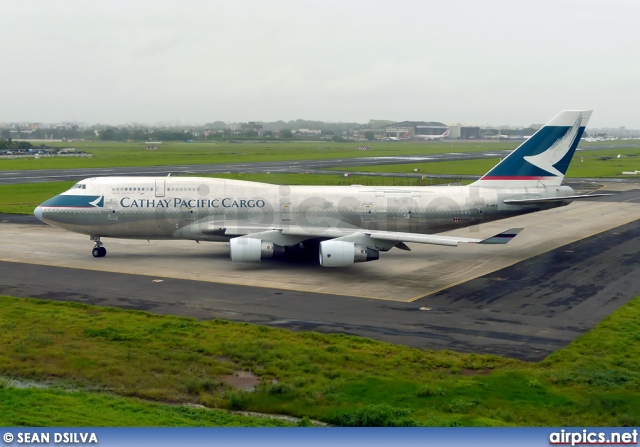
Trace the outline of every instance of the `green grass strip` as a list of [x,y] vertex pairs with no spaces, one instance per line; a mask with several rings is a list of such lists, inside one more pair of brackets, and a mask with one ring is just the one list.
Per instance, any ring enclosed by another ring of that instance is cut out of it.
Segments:
[[[168,166],[192,164],[210,164],[288,161],[386,156],[419,155],[452,152],[469,152],[489,150],[512,149],[518,144],[511,142],[495,142],[476,144],[465,142],[446,143],[438,142],[416,143],[412,142],[402,143],[376,142],[367,143],[359,142],[338,143],[330,142],[291,142],[275,141],[266,143],[254,142],[218,142],[192,143],[170,142],[161,144],[159,150],[149,151],[144,143],[108,142],[54,143],[52,145],[63,147],[71,146],[91,154],[91,157],[55,157],[0,159],[0,170],[60,169],[147,166]],[[358,147],[364,144],[370,147],[370,151],[358,151]]]
[[[640,356],[640,299],[635,299],[605,319],[599,326],[540,363],[527,363],[496,356],[415,349],[352,336],[291,331],[222,320],[205,321],[78,304],[6,297],[0,297],[0,375],[42,380],[55,378],[117,395],[161,402],[201,404],[211,408],[254,411],[317,419],[337,425],[535,426],[553,425],[636,426],[640,424]],[[251,373],[260,379],[254,392],[236,388],[224,378]],[[165,425],[164,419],[159,418],[156,425]]]
[[138,399],[88,392],[41,389],[35,388],[19,389],[7,387],[0,387],[0,426],[102,426],[106,427],[129,426],[238,426],[246,427],[290,426],[294,424],[275,419],[238,415],[221,410],[195,408],[182,405],[173,405],[145,402]]

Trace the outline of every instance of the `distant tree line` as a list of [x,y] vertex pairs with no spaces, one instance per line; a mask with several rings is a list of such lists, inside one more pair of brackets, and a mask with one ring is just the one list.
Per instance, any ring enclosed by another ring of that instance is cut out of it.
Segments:
[[333,141],[342,141],[341,135],[345,132],[351,132],[364,126],[357,123],[329,123],[318,121],[297,119],[297,120],[269,122],[256,122],[263,127],[261,131],[251,130],[240,132],[236,130],[231,130],[229,125],[221,121],[210,122],[202,126],[195,126],[189,129],[184,129],[177,127],[166,128],[137,126],[133,127],[125,126],[121,127],[98,125],[83,129],[76,125],[67,127],[14,131],[7,129],[0,130],[0,135],[6,139],[44,139],[63,140],[78,139],[112,141],[144,141],[148,140],[169,141],[177,141],[229,139],[247,140],[260,139],[278,139],[291,140],[299,138],[296,134],[296,129],[307,129],[321,132],[320,136],[326,139],[331,137]]
[[34,146],[30,143],[25,141],[13,141],[9,139],[0,138],[0,150],[13,149],[30,149]]
[[99,131],[99,139],[107,141],[147,140],[150,139],[161,141],[170,141],[191,140],[195,138],[192,132],[161,130],[132,129],[112,127],[107,127],[106,129]]
[[12,132],[8,129],[4,129],[0,131],[0,135],[6,139],[14,139],[18,138],[23,139],[76,139],[83,138],[86,133],[86,130],[82,130],[77,126],[73,126],[75,127],[56,129],[57,128],[47,129],[25,130],[16,132]]
[[[296,119],[298,120],[268,122],[256,121],[265,131],[279,131],[281,138],[283,130],[288,129],[300,129],[319,130],[324,133],[340,134],[344,132],[348,132],[368,126],[358,123],[343,123],[327,122],[310,120]],[[221,130],[227,129],[228,125],[224,122],[220,121],[215,121],[204,125],[204,129]]]

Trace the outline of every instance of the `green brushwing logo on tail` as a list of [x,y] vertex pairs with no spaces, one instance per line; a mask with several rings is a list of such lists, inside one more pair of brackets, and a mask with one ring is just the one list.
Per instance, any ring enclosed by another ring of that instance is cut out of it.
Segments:
[[481,180],[540,180],[556,178],[561,180],[565,174],[585,128],[583,124],[584,115],[580,113],[567,125],[546,125],[537,132],[486,174]]
[[574,123],[572,127],[547,150],[537,155],[525,156],[523,157],[525,161],[556,176],[564,176],[568,167],[568,163],[559,166],[562,171],[558,170],[555,165],[564,159],[571,149],[575,149],[574,142],[579,141],[579,137],[576,141],[582,120],[582,114],[580,114]]

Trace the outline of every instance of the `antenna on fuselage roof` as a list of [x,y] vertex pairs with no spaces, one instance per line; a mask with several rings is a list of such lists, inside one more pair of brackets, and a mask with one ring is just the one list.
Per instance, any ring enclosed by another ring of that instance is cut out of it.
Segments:
[[167,177],[170,177],[171,173],[168,173]]

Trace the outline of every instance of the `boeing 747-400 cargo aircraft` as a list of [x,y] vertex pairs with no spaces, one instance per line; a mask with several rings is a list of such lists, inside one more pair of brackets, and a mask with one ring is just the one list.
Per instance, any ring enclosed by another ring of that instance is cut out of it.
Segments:
[[210,178],[184,177],[101,177],[82,180],[69,190],[41,204],[33,213],[41,220],[62,229],[88,235],[94,243],[93,256],[98,258],[107,255],[101,238],[180,239],[199,241],[229,242],[231,261],[255,261],[302,249],[317,251],[320,265],[328,267],[339,267],[379,259],[379,253],[395,248],[410,250],[406,243],[417,243],[455,246],[461,243],[506,244],[522,230],[515,228],[486,239],[444,236],[435,233],[532,212],[568,205],[572,200],[595,195],[576,195],[570,186],[560,186],[592,111],[574,110],[560,113],[475,183],[465,186],[395,187],[369,186],[282,186],[252,182]]

